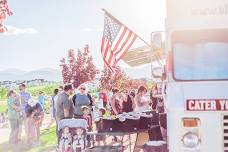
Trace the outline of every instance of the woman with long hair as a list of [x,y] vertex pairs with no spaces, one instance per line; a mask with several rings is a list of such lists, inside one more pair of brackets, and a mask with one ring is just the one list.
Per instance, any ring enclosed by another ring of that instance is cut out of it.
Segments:
[[135,97],[135,102],[136,106],[135,111],[140,111],[149,110],[149,102],[147,98],[145,96],[147,92],[147,91],[146,87],[142,86],[141,85],[138,89],[137,93]]
[[117,89],[112,89],[112,91],[113,95],[112,95],[110,103],[111,105],[111,115],[117,115],[121,113],[122,113],[122,106],[121,102],[118,97],[119,90]]
[[135,107],[134,100],[135,95],[132,91],[129,95],[129,92],[127,90],[123,90],[122,94],[123,98],[122,105],[122,112],[131,112],[133,111]]

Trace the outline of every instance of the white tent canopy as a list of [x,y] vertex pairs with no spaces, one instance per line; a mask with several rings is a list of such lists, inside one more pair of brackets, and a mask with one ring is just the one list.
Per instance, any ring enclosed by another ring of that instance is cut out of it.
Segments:
[[163,63],[162,62],[163,59],[164,61],[163,48],[154,50],[152,47],[146,46],[142,46],[144,47],[135,48],[128,51],[122,59],[123,61],[131,67],[136,67],[150,63],[157,62]]

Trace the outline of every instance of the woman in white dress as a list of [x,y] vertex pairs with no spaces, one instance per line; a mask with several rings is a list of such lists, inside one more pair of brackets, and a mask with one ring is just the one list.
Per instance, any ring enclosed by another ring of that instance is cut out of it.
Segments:
[[147,90],[144,86],[140,86],[138,89],[137,93],[134,99],[136,105],[136,109],[135,107],[134,111],[139,112],[140,112],[144,111],[149,110],[149,101],[145,96],[146,92],[147,94]]

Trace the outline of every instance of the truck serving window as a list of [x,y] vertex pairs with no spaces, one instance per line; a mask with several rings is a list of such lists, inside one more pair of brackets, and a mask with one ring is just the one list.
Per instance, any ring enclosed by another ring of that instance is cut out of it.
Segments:
[[223,80],[228,79],[228,29],[219,29],[215,30],[198,30],[173,32],[172,36],[172,40],[173,60],[173,75],[176,80],[185,80],[189,81],[193,80]]

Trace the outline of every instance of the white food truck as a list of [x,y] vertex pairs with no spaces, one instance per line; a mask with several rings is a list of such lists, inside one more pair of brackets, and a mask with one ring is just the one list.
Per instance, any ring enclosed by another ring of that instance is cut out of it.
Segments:
[[228,152],[228,0],[167,0],[167,12],[165,37],[165,53],[167,57],[166,86],[164,96],[167,107],[167,124],[168,146],[169,152]]

